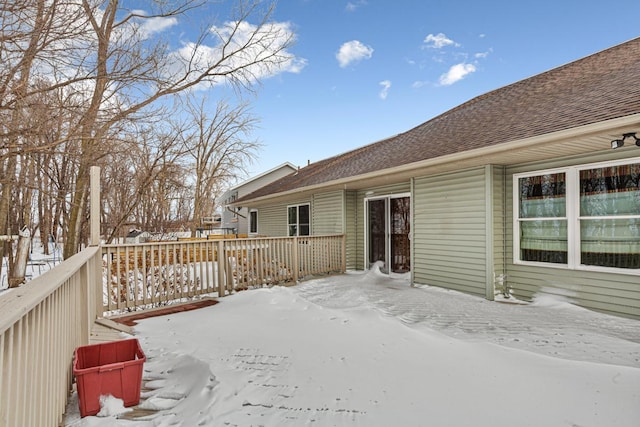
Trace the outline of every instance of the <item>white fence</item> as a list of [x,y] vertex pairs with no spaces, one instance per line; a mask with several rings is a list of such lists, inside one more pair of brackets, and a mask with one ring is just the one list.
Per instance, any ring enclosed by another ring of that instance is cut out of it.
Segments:
[[223,296],[235,290],[287,282],[296,283],[299,278],[309,275],[345,271],[344,235],[321,236],[196,240],[103,246],[104,271],[103,308],[105,312],[131,310],[164,304],[168,302],[187,299],[204,294]]
[[39,277],[18,288],[3,292],[0,299],[0,426],[55,426],[61,423],[72,383],[72,363],[73,351],[79,346],[88,344],[91,327],[102,307],[97,296],[102,273],[101,253],[99,247],[90,247]]

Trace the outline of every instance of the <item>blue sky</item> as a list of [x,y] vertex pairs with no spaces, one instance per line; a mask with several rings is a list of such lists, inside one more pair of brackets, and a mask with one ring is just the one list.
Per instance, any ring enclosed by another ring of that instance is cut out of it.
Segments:
[[[640,0],[589,1],[559,0],[514,1],[324,0],[281,0],[277,5],[273,19],[289,22],[298,39],[291,53],[304,60],[305,66],[298,73],[281,73],[264,81],[252,103],[253,113],[260,117],[260,127],[255,134],[265,146],[253,167],[250,176],[269,170],[285,161],[302,166],[405,131],[438,115],[476,96],[634,38],[640,35]],[[341,51],[352,54],[338,56]]]
[[[292,63],[269,76],[265,75],[254,96],[250,96],[251,111],[259,120],[259,126],[252,136],[264,144],[257,160],[239,182],[287,162],[301,166],[404,132],[474,97],[640,36],[640,0],[539,0],[533,1],[503,0],[279,0],[271,20],[294,35],[297,43],[286,51],[295,58]],[[227,18],[225,10],[232,2],[209,2],[207,11],[218,16],[218,26]],[[189,36],[184,22],[163,23],[175,33],[181,28],[179,42],[185,46]],[[210,99],[216,100],[226,92],[214,90]],[[158,22],[156,31],[166,28]],[[206,27],[215,23],[203,22]]]

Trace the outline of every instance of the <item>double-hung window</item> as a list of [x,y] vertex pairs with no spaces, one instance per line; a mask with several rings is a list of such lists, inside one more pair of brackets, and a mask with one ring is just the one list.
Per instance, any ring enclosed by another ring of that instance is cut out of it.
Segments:
[[310,204],[302,204],[298,205],[288,206],[287,219],[288,217],[288,236],[306,236],[310,235]]
[[640,159],[577,166],[514,175],[514,262],[519,263],[540,263],[578,269],[615,269],[620,272],[640,273]]
[[568,257],[568,228],[566,186],[566,172],[562,171],[542,173],[538,175],[522,176],[517,179],[517,186],[519,194],[518,222],[520,242],[519,247],[519,260],[560,264],[566,264]]

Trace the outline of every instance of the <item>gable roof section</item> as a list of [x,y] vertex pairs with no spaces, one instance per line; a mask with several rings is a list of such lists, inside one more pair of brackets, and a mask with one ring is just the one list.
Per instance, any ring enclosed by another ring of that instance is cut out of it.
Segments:
[[242,198],[245,201],[361,175],[448,155],[538,136],[640,113],[640,37],[576,61],[476,97],[408,131],[372,144],[309,165]]
[[235,185],[228,190],[231,191],[236,190],[244,186],[246,186],[256,181],[261,178],[265,177],[275,172],[286,169],[290,169],[292,173],[297,169],[291,162],[285,162],[267,171],[261,173]]

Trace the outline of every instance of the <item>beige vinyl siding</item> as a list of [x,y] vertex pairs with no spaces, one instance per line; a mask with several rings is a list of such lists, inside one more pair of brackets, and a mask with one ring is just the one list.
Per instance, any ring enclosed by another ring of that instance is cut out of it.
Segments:
[[366,222],[364,216],[364,201],[365,197],[376,197],[387,196],[396,194],[409,193],[411,190],[411,184],[408,180],[407,182],[384,186],[368,188],[357,192],[355,199],[356,221],[356,238],[355,269],[360,270],[364,269],[365,261],[365,237],[364,230]]
[[262,236],[272,237],[285,236],[287,235],[287,230],[286,205],[274,205],[276,206],[261,207],[257,209],[258,213],[258,233]]
[[506,207],[505,186],[506,182],[505,167],[492,165],[490,170],[491,180],[487,181],[488,185],[493,188],[492,195],[492,205],[489,206],[492,210],[493,221],[492,226],[492,233],[493,243],[492,241],[493,253],[491,279],[494,283],[495,287],[495,293],[502,293],[504,289],[498,288],[500,285],[496,281],[501,274],[506,278],[506,254],[505,249],[506,227],[510,226],[506,221]]
[[486,186],[485,179],[485,167],[454,173],[415,179],[414,185],[413,240],[413,274],[415,283],[443,287],[483,297],[487,297],[487,267],[488,263],[486,218],[487,212],[485,201]]
[[346,242],[345,246],[346,258],[346,268],[349,270],[353,270],[357,269],[357,256],[356,258],[357,250],[357,240],[356,236],[357,222],[357,208],[356,204],[357,200],[357,193],[354,191],[347,191],[344,196],[345,198],[345,205],[344,210]]
[[315,235],[328,234],[339,234],[343,233],[344,225],[344,198],[343,191],[332,192],[315,194],[312,200],[306,199],[272,206],[262,207],[258,208],[258,230],[260,235],[272,237],[283,236],[287,236],[287,207],[290,206],[310,203],[311,227],[311,234]]
[[506,230],[507,280],[514,296],[520,299],[529,300],[539,293],[563,295],[583,307],[625,317],[640,319],[640,275],[620,274],[539,266],[517,265],[513,264],[513,209],[512,174],[518,173],[628,158],[638,156],[637,151],[612,150],[608,153],[564,159],[557,159],[551,162],[541,162],[510,167],[506,170],[507,224]]
[[313,197],[312,212],[311,210],[312,234],[316,235],[337,234],[342,234],[344,229],[344,191],[335,191],[333,192],[315,194]]
[[[258,232],[260,236],[275,237],[288,236],[287,227],[287,207],[289,206],[310,203],[309,199],[303,200],[276,205],[258,208]],[[311,226],[313,231],[313,218]],[[314,208],[311,205],[311,210]]]

